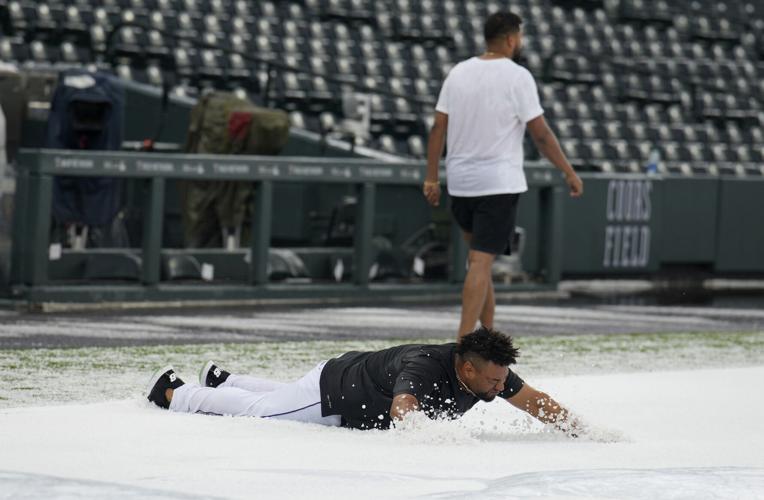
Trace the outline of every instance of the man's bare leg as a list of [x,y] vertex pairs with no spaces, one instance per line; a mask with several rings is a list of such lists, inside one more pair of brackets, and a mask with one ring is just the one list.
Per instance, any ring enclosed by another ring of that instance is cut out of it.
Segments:
[[[495,255],[475,250],[469,250],[469,266],[463,289],[461,319],[458,334],[458,339],[474,330],[476,323],[480,317],[492,321],[495,307],[491,272]],[[490,297],[492,304],[485,303]],[[488,308],[484,314],[484,309],[488,304]]]
[[494,325],[495,305],[495,292],[492,277],[492,273],[489,277],[487,294],[482,311],[479,318],[481,325],[487,328],[492,329]]
[[[489,285],[483,308],[479,317],[481,325],[489,328],[493,328],[495,309],[495,295],[493,282],[491,278],[489,281]],[[468,245],[471,243],[472,235],[471,233],[463,233],[463,237]],[[459,336],[465,334],[460,331]],[[473,330],[470,330],[464,333],[469,333]]]

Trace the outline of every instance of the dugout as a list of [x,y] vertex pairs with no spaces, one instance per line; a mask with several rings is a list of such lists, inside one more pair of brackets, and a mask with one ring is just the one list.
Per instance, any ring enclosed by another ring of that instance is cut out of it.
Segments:
[[[441,279],[411,279],[375,281],[385,263],[376,242],[385,230],[384,213],[388,213],[397,229],[399,219],[415,227],[418,217],[426,224],[433,220],[421,197],[417,202],[424,208],[416,213],[401,204],[399,196],[378,197],[377,186],[382,185],[405,192],[419,188],[425,166],[418,162],[395,163],[356,159],[287,157],[249,157],[207,156],[200,159],[190,155],[166,154],[24,150],[21,155],[16,197],[11,283],[12,296],[31,302],[50,301],[228,300],[272,297],[323,299],[334,297],[392,297],[458,293],[464,273],[465,249],[459,234],[451,230],[448,236],[446,275]],[[246,180],[256,183],[252,247],[234,252],[223,250],[202,255],[193,249],[184,254],[216,267],[228,265],[240,270],[237,279],[208,279],[174,282],[163,275],[164,259],[182,251],[165,248],[162,242],[166,184],[167,179],[203,176],[207,178]],[[144,208],[141,248],[77,251],[50,246],[49,233],[52,176],[65,172],[69,176],[94,175],[141,179]],[[273,274],[275,262],[286,254],[271,249],[273,226],[281,220],[274,210],[276,183],[309,183],[315,191],[321,185],[349,185],[357,199],[352,208],[354,228],[344,246],[287,247],[304,262],[322,267],[321,259],[333,258],[330,276],[336,271],[337,258],[345,262],[334,284],[307,273],[310,280],[280,282]],[[559,271],[554,249],[562,247],[558,240],[562,193],[558,177],[547,167],[530,167],[529,179],[534,189],[528,200],[538,204],[538,211],[529,209],[540,223],[528,230],[529,252],[538,267],[527,269],[539,278],[528,285],[510,285],[517,289],[541,289],[555,286]],[[78,273],[95,261],[115,263],[119,260],[140,259],[134,278],[104,281]],[[390,246],[388,255],[394,259],[396,246]]]
[[[123,81],[125,103],[123,152],[111,154],[37,150],[39,131],[43,130],[46,117],[41,104],[25,122],[24,153],[19,160],[5,220],[2,291],[5,295],[24,302],[180,299],[207,300],[281,296],[328,297],[332,296],[458,294],[464,270],[464,248],[459,235],[453,232],[445,206],[432,211],[419,193],[424,164],[360,148],[298,129],[293,131],[281,157],[195,157],[177,154],[178,146],[184,142],[192,100],[173,96],[164,102],[159,88]],[[52,245],[49,236],[49,184],[56,175],[117,177],[125,180],[125,221],[130,237],[129,248],[73,250]],[[182,241],[178,179],[192,177],[251,180],[257,187],[253,247],[230,250],[185,250]],[[530,280],[514,288],[544,289],[554,285],[560,270],[545,242],[553,240],[559,232],[549,230],[559,219],[559,180],[548,168],[537,164],[529,174],[532,189],[526,201],[530,209],[519,217],[527,224],[523,269]],[[157,145],[155,153],[137,152],[147,138]]]

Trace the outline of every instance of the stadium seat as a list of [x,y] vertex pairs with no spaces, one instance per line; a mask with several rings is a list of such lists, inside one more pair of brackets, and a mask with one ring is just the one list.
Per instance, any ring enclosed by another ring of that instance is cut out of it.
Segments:
[[379,146],[381,150],[387,153],[392,154],[398,154],[398,151],[396,147],[395,141],[393,137],[389,135],[381,135],[379,138]]
[[[260,69],[247,56],[276,59],[325,77],[317,80],[309,75],[277,74],[272,88],[277,101],[292,112],[294,123],[316,130],[339,116],[340,82],[357,83],[402,97],[373,96],[372,145],[420,158],[435,100],[445,76],[454,64],[483,50],[482,23],[487,13],[501,7],[498,2],[478,0],[389,0],[305,0],[300,2],[229,0],[13,0],[0,2],[0,58],[22,64],[111,64],[124,76],[157,85],[177,81],[173,91],[193,95],[206,86],[258,92]],[[611,171],[639,171],[650,149],[658,145],[667,156],[667,171],[682,173],[714,170],[750,174],[761,159],[764,84],[761,75],[764,70],[764,4],[751,0],[741,2],[706,0],[674,3],[667,0],[584,0],[564,1],[521,0],[511,6],[525,18],[525,63],[537,80],[542,106],[561,140],[573,149],[567,154],[590,167]],[[112,62],[106,55],[106,39],[113,27],[126,20],[148,27],[124,26],[115,40]],[[234,54],[195,45],[195,41],[232,50]],[[527,148],[529,159],[537,152]]]
[[35,40],[30,45],[30,54],[33,61],[37,63],[54,63],[58,61],[58,54],[55,48],[47,46],[41,41]]

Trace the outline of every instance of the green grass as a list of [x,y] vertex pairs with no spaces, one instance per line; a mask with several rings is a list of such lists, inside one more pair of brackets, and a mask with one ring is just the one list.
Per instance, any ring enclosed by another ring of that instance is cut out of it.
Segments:
[[[146,380],[161,364],[172,363],[186,381],[196,381],[200,367],[209,359],[215,359],[228,370],[282,380],[298,378],[319,361],[352,350],[374,350],[396,345],[405,341],[387,340],[367,340],[341,341],[321,341],[149,346],[102,348],[0,350],[0,373],[4,374],[0,388],[0,408],[34,405],[100,401],[139,396]],[[764,363],[764,332],[719,333],[668,333],[534,337],[518,337],[515,341],[521,352],[516,371],[526,378],[531,377],[760,365]],[[439,343],[443,340],[421,339],[422,342]]]

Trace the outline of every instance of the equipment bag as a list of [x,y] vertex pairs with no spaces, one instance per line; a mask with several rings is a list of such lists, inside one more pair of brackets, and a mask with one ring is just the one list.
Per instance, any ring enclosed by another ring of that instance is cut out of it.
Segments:
[[276,155],[282,150],[288,139],[290,126],[288,116],[284,111],[257,107],[250,101],[225,92],[215,92],[203,96],[191,112],[188,137],[186,148],[186,152],[210,154]]
[[[62,72],[52,100],[50,114],[47,124],[45,147],[50,148],[84,150],[121,150],[122,137],[124,96],[122,88],[111,75],[99,72],[93,73],[78,69]],[[72,224],[90,226],[91,234],[99,236],[100,241],[89,241],[94,246],[123,246],[126,241],[114,241],[112,223],[121,207],[122,181],[116,178],[80,177],[56,177],[54,182],[53,205],[53,215],[57,224],[66,227]]]
[[[286,144],[289,134],[289,121],[286,112],[257,107],[250,101],[225,92],[213,92],[202,97],[191,112],[186,148],[188,153],[209,154],[236,154],[243,155],[278,154]],[[248,221],[253,187],[251,182],[235,181],[183,181],[180,186],[183,203],[184,232],[187,247],[219,247],[227,244],[225,237],[235,235],[235,247],[247,242],[249,234]]]

